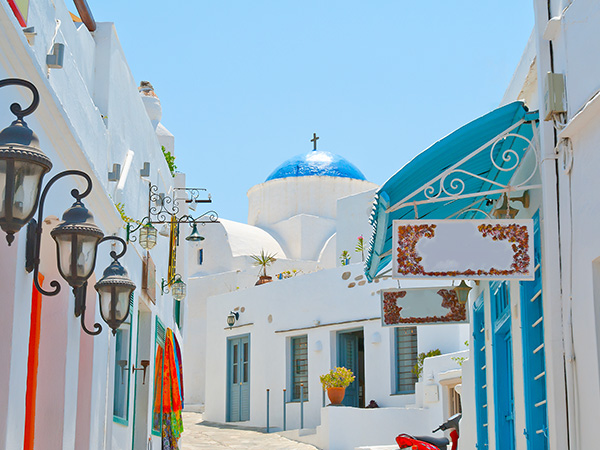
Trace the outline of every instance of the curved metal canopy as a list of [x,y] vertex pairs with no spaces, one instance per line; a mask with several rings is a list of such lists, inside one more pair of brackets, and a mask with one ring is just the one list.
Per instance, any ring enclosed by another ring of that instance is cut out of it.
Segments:
[[373,279],[391,262],[392,222],[399,219],[445,219],[453,217],[472,218],[491,209],[491,203],[504,192],[534,188],[539,186],[527,185],[536,171],[517,186],[510,186],[509,183],[528,149],[534,146],[538,112],[529,112],[523,102],[513,102],[490,112],[454,131],[416,156],[386,182],[376,193],[370,222],[374,226],[368,254],[365,263],[365,273],[368,279]]

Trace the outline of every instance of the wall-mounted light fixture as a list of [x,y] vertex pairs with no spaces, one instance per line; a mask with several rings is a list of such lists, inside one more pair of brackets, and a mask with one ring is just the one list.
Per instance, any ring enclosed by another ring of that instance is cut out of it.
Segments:
[[143,370],[143,384],[145,384],[146,371],[149,365],[150,365],[150,361],[148,360],[141,360],[140,363],[142,367],[136,368],[135,365],[132,369],[132,373],[133,371],[134,375],[136,371]]
[[[158,193],[158,186],[149,184],[148,203],[148,215],[133,223],[127,223],[127,242],[134,242],[138,239],[133,233],[140,229],[140,245],[147,250],[153,247],[156,241],[149,247],[144,247],[145,244],[143,240],[142,233],[146,233],[149,228],[156,224],[164,224],[167,228],[163,227],[159,234],[162,236],[170,236],[170,230],[166,224],[176,223],[176,232],[178,237],[180,224],[185,223],[189,225],[192,229],[191,234],[185,239],[192,242],[198,242],[206,239],[198,232],[197,224],[218,223],[218,214],[214,211],[208,211],[196,217],[189,215],[179,215],[180,210],[179,203],[182,201],[191,205],[195,205],[198,203],[212,203],[210,193],[206,199],[201,197],[201,192],[206,190],[201,188],[175,188],[172,195],[168,196],[163,193]],[[177,193],[182,191],[186,192],[186,196],[181,198],[177,197]]]
[[230,329],[234,326],[236,321],[239,320],[239,312],[235,311],[231,311],[227,317],[227,325],[228,325]]
[[182,280],[181,275],[177,274],[169,281],[162,279],[161,286],[161,290],[162,294],[171,292],[174,299],[178,301],[182,301],[186,296],[186,284]]
[[[94,324],[95,331],[88,330],[85,325],[85,298],[88,279],[94,271],[98,245],[103,241],[116,240],[122,242],[123,250],[119,255],[112,251],[113,262],[105,272],[105,276],[95,286],[108,286],[108,291],[100,294],[101,311],[104,321],[115,331],[126,318],[129,311],[129,296],[136,287],[117,260],[125,254],[127,245],[123,239],[113,236],[104,237],[102,230],[94,223],[92,214],[81,201],[91,193],[92,183],[90,176],[80,170],[66,170],[54,176],[40,193],[43,176],[52,168],[52,163],[39,147],[39,140],[33,131],[28,128],[23,118],[34,112],[39,104],[39,93],[34,85],[28,81],[19,79],[0,80],[0,87],[12,85],[27,87],[33,94],[32,104],[24,110],[16,102],[10,106],[10,110],[17,118],[11,125],[0,132],[0,182],[5,183],[0,188],[3,195],[0,199],[0,227],[5,232],[9,247],[14,240],[14,236],[26,223],[30,223],[26,244],[26,268],[34,272],[34,283],[37,290],[45,296],[56,296],[61,290],[60,282],[54,280],[49,283],[53,290],[46,291],[39,284],[40,251],[45,200],[49,190],[56,181],[71,175],[83,178],[88,183],[83,193],[76,189],[70,191],[76,202],[64,213],[62,222],[50,232],[56,244],[58,269],[62,277],[72,287],[75,298],[75,317],[81,317],[81,326],[87,334],[98,335],[102,329],[99,323]],[[127,295],[126,311],[120,299]],[[119,273],[119,282],[110,276]],[[38,221],[32,219],[37,209]],[[100,284],[104,279],[105,285]]]
[[502,195],[502,204],[493,212],[493,216],[498,219],[502,219],[507,218],[513,219],[518,214],[519,210],[515,208],[511,208],[508,200],[508,196],[505,192]]
[[457,296],[459,302],[464,303],[468,302],[468,297],[469,293],[472,289],[471,287],[466,284],[464,280],[461,280],[461,283],[457,286],[454,287],[454,290]]

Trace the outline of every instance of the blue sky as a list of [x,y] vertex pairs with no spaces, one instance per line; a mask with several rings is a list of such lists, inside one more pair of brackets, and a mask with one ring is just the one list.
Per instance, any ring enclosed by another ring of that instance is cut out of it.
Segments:
[[368,180],[382,184],[416,154],[455,129],[497,106],[515,70],[534,23],[532,2],[520,0],[423,0],[411,2],[396,0],[252,0],[199,0],[183,2],[102,0],[88,2],[97,21],[114,22],[135,80],[150,80],[163,104],[163,123],[176,137],[176,165],[187,174],[187,186],[208,188],[220,217],[247,222],[247,189],[263,181],[285,159],[312,150],[312,132],[320,136],[318,148],[344,156],[364,173]]

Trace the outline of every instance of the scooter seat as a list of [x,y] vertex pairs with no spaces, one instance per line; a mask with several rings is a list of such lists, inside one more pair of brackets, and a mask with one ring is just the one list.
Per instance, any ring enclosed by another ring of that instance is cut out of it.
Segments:
[[450,442],[447,438],[438,438],[427,436],[414,436],[414,438],[431,444],[436,446],[437,447],[441,450],[446,450]]

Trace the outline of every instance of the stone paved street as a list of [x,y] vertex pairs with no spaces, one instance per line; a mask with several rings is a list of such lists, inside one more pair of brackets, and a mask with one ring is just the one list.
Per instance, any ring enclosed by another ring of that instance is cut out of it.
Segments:
[[184,430],[182,437],[182,450],[215,450],[226,449],[249,450],[316,450],[314,446],[296,442],[282,437],[277,434],[266,434],[259,429],[255,429],[203,422],[201,413],[191,412],[183,412]]

